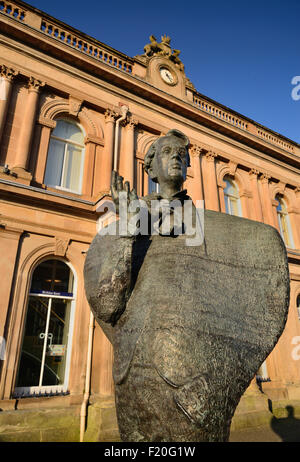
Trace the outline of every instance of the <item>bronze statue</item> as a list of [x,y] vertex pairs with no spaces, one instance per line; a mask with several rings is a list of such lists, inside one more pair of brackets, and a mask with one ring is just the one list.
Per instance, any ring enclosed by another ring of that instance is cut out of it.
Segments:
[[[246,219],[206,210],[204,214],[204,238],[200,245],[187,245],[183,218],[181,232],[175,232],[174,220],[170,220],[169,229],[162,230],[162,214],[158,212],[155,218],[158,222],[155,233],[150,225],[148,235],[131,232],[127,235],[120,233],[117,226],[116,234],[96,235],[87,254],[85,266],[85,287],[88,300],[97,320],[114,347],[114,359],[113,374],[115,383],[116,405],[120,434],[123,441],[165,442],[228,441],[231,420],[240,399],[261,365],[273,348],[282,332],[286,321],[289,298],[289,278],[285,246],[278,232],[272,227]],[[152,144],[145,158],[145,168],[152,180],[159,183],[161,191],[145,197],[150,221],[153,201],[163,200],[165,204],[191,204],[191,199],[182,188],[189,163],[188,138],[177,130],[172,130]],[[114,171],[111,186],[112,198],[119,209],[121,193],[126,194],[128,208],[137,198],[136,192]],[[193,223],[197,210],[192,205]],[[129,222],[133,215],[131,211],[128,216]]]

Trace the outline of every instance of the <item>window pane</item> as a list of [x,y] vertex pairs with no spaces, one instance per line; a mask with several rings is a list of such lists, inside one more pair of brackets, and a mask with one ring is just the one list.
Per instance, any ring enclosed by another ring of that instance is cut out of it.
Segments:
[[227,179],[225,179],[226,187],[224,190],[224,192],[225,194],[237,196],[237,191],[235,186]]
[[237,216],[241,215],[240,214],[239,211],[238,202],[239,201],[231,199],[230,204],[231,202],[231,214]]
[[42,385],[60,385],[64,383],[65,371],[66,364],[67,348],[71,307],[71,302],[67,300],[56,299],[52,299],[48,336],[49,340],[48,341]]
[[226,195],[224,196],[225,204],[225,209],[227,214],[231,214],[230,200],[228,196]]
[[33,274],[32,282],[30,291],[33,293],[40,293],[43,291],[49,292],[66,293],[72,294],[73,290],[73,275],[68,266],[64,262],[57,260],[48,260],[41,263],[35,270]]
[[24,337],[23,342],[22,351],[19,370],[18,374],[17,387],[34,386],[38,386],[40,377],[44,339],[40,338],[40,334],[45,333],[47,313],[49,300],[48,298],[41,298],[30,296],[29,299]]
[[80,188],[81,166],[82,154],[82,150],[72,145],[68,144],[67,146],[65,164],[62,182],[62,186],[68,189],[79,192]]
[[64,157],[65,143],[52,139],[50,141],[48,153],[46,170],[45,174],[44,183],[48,185],[61,186],[61,179],[63,164]]
[[84,141],[83,136],[83,134],[79,127],[74,123],[63,120],[58,120],[55,128],[52,135],[66,140],[71,140],[75,142],[83,145]]

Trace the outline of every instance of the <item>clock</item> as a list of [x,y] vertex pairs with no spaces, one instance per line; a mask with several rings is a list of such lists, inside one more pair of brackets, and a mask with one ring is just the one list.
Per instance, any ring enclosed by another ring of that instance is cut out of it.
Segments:
[[175,83],[175,79],[173,74],[169,69],[165,67],[161,67],[160,69],[160,73],[161,77],[164,81],[165,82],[170,85],[174,85]]

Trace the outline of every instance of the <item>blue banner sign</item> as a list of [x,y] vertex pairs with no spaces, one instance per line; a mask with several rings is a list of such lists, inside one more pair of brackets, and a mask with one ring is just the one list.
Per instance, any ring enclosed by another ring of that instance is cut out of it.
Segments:
[[73,293],[63,292],[56,292],[41,290],[37,290],[35,291],[31,291],[30,294],[33,295],[44,295],[66,297],[73,297]]

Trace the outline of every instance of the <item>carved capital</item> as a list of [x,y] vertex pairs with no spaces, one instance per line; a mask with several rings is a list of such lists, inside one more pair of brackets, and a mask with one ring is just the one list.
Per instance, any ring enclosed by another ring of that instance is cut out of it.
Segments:
[[69,98],[69,113],[74,116],[77,117],[79,112],[80,112],[83,101],[78,99],[71,96]]
[[193,145],[190,150],[189,152],[190,152],[191,157],[200,157],[202,150],[202,148],[198,145]]
[[44,85],[45,87],[45,82],[42,81],[33,77],[34,76],[30,76],[28,84],[29,91],[33,91],[38,92]]
[[268,183],[271,177],[272,176],[266,173],[264,173],[260,176],[260,181],[261,179],[262,183]]
[[126,123],[125,127],[130,130],[134,130],[135,128],[138,124],[138,120],[133,117],[129,117],[126,121]]
[[118,113],[112,109],[108,108],[105,112],[105,122],[107,123],[111,122],[110,123],[114,122],[116,118],[118,115]]
[[205,155],[205,156],[207,160],[207,161],[212,162],[214,162],[214,159],[218,156],[217,153],[216,153],[213,151],[208,151]]
[[258,169],[252,168],[249,172],[250,178],[255,178],[255,177],[257,178],[260,173]]
[[11,82],[19,73],[19,72],[15,70],[4,65],[0,65],[0,77],[1,77]]
[[64,257],[66,253],[69,243],[69,238],[55,237],[55,252],[54,252],[56,256],[60,256]]

